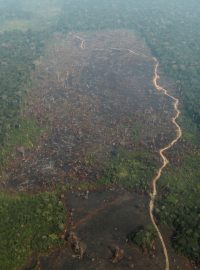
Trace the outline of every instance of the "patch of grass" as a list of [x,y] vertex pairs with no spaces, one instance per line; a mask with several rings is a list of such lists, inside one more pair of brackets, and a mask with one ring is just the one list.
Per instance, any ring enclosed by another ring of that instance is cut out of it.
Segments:
[[21,106],[22,106],[24,97],[27,92],[27,83],[30,82],[30,74],[33,70],[35,66],[34,61],[39,58],[42,53],[44,49],[45,43],[51,33],[42,32],[26,31],[24,32],[16,30],[14,31],[7,31],[1,34],[1,44],[0,57],[1,61],[0,70],[0,97],[1,95],[0,104],[0,141],[1,145],[4,145],[4,142],[9,133],[15,126],[18,121],[20,121]]
[[155,172],[156,166],[156,162],[155,157],[151,154],[147,152],[143,151],[134,152],[120,149],[107,166],[104,172],[104,176],[100,179],[99,183],[104,184],[115,184],[120,185],[127,188],[134,188],[138,190],[147,191],[149,188],[149,183]]
[[0,263],[0,269],[7,270],[18,269],[29,257],[33,252],[38,253],[47,251],[54,246],[63,244],[59,234],[64,230],[65,217],[66,215],[63,204],[59,199],[57,195],[53,193],[44,193],[34,196],[25,195],[13,196],[0,193]]
[[13,151],[13,147],[18,146],[23,146],[26,148],[32,148],[36,142],[39,136],[45,130],[43,130],[32,120],[23,120],[19,122],[15,128],[12,128],[6,138],[4,144],[1,149],[0,156],[0,166],[1,166],[5,165],[10,158]]

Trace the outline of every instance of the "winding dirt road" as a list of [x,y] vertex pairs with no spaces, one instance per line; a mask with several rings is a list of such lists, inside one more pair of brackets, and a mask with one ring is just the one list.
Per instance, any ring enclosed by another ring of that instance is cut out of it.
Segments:
[[173,101],[173,105],[175,112],[175,116],[171,118],[172,123],[175,125],[176,129],[176,136],[174,140],[172,141],[167,145],[158,151],[162,160],[162,165],[157,172],[156,176],[152,179],[151,191],[150,196],[149,211],[151,220],[153,225],[157,232],[163,248],[163,250],[165,257],[165,270],[169,270],[170,269],[168,252],[163,238],[161,233],[155,221],[154,214],[153,214],[155,206],[155,202],[157,194],[157,183],[161,176],[164,168],[166,167],[169,162],[165,155],[164,156],[164,152],[168,150],[180,139],[182,135],[182,131],[181,128],[176,121],[181,113],[178,107],[179,105],[179,99],[178,99],[173,96],[169,94],[167,90],[158,84],[158,81],[160,78],[158,74],[159,63],[157,59],[158,58],[153,57],[155,64],[153,83],[155,87],[158,91],[162,91],[166,96],[170,97]]
[[[152,179],[151,184],[150,196],[149,207],[149,211],[150,217],[152,224],[157,232],[159,238],[162,245],[163,252],[165,257],[165,270],[170,270],[169,256],[165,242],[157,224],[156,223],[154,215],[155,201],[158,194],[157,189],[157,183],[160,178],[165,167],[168,165],[169,161],[164,154],[166,151],[173,147],[176,142],[180,139],[182,135],[182,131],[181,128],[176,121],[180,115],[181,111],[179,109],[179,99],[169,94],[167,90],[158,84],[158,79],[159,81],[160,77],[158,74],[159,65],[159,61],[154,57],[150,57],[144,54],[136,52],[132,50],[124,48],[110,48],[109,50],[127,51],[131,54],[143,57],[154,61],[154,67],[153,84],[157,91],[163,92],[163,94],[171,99],[172,99],[174,108],[175,114],[171,119],[172,124],[175,126],[176,130],[176,136],[170,143],[159,150],[159,154],[161,158],[162,162],[161,166],[158,170],[154,178]],[[85,40],[78,36],[74,36],[81,41],[80,49],[85,49]]]

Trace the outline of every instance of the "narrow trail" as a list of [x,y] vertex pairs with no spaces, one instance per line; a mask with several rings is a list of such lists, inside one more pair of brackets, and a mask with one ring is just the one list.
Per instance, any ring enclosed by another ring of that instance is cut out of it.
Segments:
[[[161,158],[162,162],[162,163],[161,167],[157,170],[157,172],[155,176],[151,181],[150,190],[149,213],[152,224],[154,227],[157,233],[162,246],[163,251],[165,259],[165,270],[170,270],[169,256],[168,253],[166,245],[163,237],[156,222],[154,215],[155,201],[158,194],[157,189],[157,183],[160,178],[162,175],[163,171],[167,165],[168,165],[169,161],[165,155],[164,154],[164,153],[175,145],[181,137],[182,135],[182,130],[177,121],[181,113],[179,109],[179,99],[168,93],[168,90],[158,84],[160,77],[158,74],[159,64],[159,62],[156,57],[151,57],[146,55],[142,53],[136,52],[132,50],[125,48],[109,48],[109,50],[124,51],[126,51],[131,54],[146,58],[153,61],[155,63],[154,68],[154,73],[152,82],[157,91],[161,92],[172,100],[175,113],[175,115],[171,119],[172,124],[175,126],[176,130],[176,137],[168,144],[159,150],[159,154]],[[85,49],[85,40],[78,36],[75,37],[81,41],[80,49]],[[95,49],[98,50],[103,50],[101,49]]]
[[80,37],[77,35],[74,37],[82,42],[81,43],[80,47],[83,51],[85,48],[85,40]]

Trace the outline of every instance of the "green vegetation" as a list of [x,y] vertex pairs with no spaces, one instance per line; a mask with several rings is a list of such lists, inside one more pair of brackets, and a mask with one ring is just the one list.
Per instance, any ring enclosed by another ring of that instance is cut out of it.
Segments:
[[20,108],[25,90],[25,85],[29,79],[30,73],[34,66],[33,61],[38,58],[42,51],[44,44],[42,40],[42,34],[29,31],[25,33],[18,31],[8,32],[1,34],[1,38],[0,63],[1,61],[0,70],[0,136],[1,147],[3,144],[4,140],[10,131],[19,124],[20,120]]
[[[76,0],[74,1],[71,0],[67,1],[63,1],[62,13],[58,22],[58,29],[64,32],[74,30],[84,31],[99,30],[107,28],[122,28],[124,25],[124,21],[119,21],[125,14],[124,5],[127,6],[121,1],[115,1],[111,0],[111,1],[102,0],[100,5],[98,0],[93,1],[91,0]],[[123,13],[120,14],[121,8]]]
[[1,260],[0,269],[7,270],[17,269],[30,257],[32,253],[45,252],[56,245],[62,245],[63,243],[59,235],[64,229],[65,218],[66,214],[62,203],[56,194],[52,193],[44,193],[34,196],[25,195],[15,196],[0,193],[0,198],[0,262]]
[[39,136],[43,130],[39,127],[37,125],[33,120],[22,120],[20,121],[19,121],[16,127],[11,130],[10,131],[5,139],[3,147],[1,148],[0,157],[0,167],[1,167],[6,164],[6,163],[9,159],[12,153],[13,156],[13,151],[14,147],[19,147],[32,148],[36,142]]
[[135,126],[133,130],[132,131],[132,136],[134,143],[139,143],[141,139],[141,127],[139,126]]
[[[62,1],[48,1],[36,1],[12,0],[4,1],[0,0],[0,23],[1,21],[0,34],[0,147],[4,146],[4,141],[14,127],[20,123],[20,109],[24,95],[26,92],[27,83],[30,79],[30,73],[35,67],[34,62],[42,54],[45,44],[55,27],[57,17],[60,11],[59,4]],[[35,28],[31,26],[35,23]]]
[[128,236],[128,240],[133,242],[134,243],[144,251],[150,252],[151,251],[155,248],[155,242],[157,235],[157,234],[154,228],[150,225],[145,227],[140,227],[135,230],[136,231],[131,232]]
[[44,41],[48,38],[48,33],[45,34],[28,31],[24,33],[19,31],[15,31],[11,32],[6,32],[1,34],[0,67],[0,172],[7,162],[13,155],[12,153],[15,147],[31,147],[34,143],[42,131],[42,129],[38,127],[36,122],[32,119],[22,119],[21,114],[21,110],[23,102],[23,99],[26,94],[31,71],[34,69],[34,62],[42,53],[44,46]]
[[181,117],[180,115],[179,123],[181,126],[183,133],[183,134],[182,138],[187,142],[192,143],[192,144],[197,146],[200,145],[200,134],[199,129],[195,122],[191,119],[187,113],[183,111]]
[[200,154],[196,155],[186,156],[183,161],[180,168],[177,169],[173,167],[171,167],[162,179],[162,182],[160,182],[161,188],[164,188],[168,190],[167,194],[158,201],[156,210],[156,214],[158,218],[161,222],[169,224],[173,230],[172,243],[175,249],[183,253],[191,259],[197,262],[200,262],[200,213],[200,181],[199,183],[200,175],[199,165],[200,163]]
[[[37,1],[21,1],[10,0],[6,1],[0,1],[0,19],[1,23],[0,44],[0,144],[0,167],[2,168],[10,157],[14,157],[13,148],[17,147],[32,148],[38,137],[43,131],[33,119],[22,119],[21,114],[21,108],[28,83],[30,79],[30,74],[34,67],[34,62],[42,53],[46,42],[53,29],[43,28],[42,19],[48,27],[50,20],[46,19],[50,14],[51,5],[48,5],[47,1],[42,2],[48,7],[42,11],[38,5]],[[63,244],[59,234],[64,230],[65,216],[65,212],[63,204],[55,193],[43,193],[35,196],[23,195],[11,195],[0,193],[0,269],[5,270],[17,269],[34,253],[45,252],[54,246]],[[30,30],[33,24],[35,19],[37,31]],[[39,14],[37,14],[33,8],[34,2]],[[56,12],[52,9],[52,16],[56,16]],[[41,11],[46,15],[42,17]]]
[[115,184],[120,185],[124,187],[131,188],[141,191],[149,191],[149,182],[155,172],[156,165],[157,165],[153,155],[152,155],[147,152],[142,151],[138,152],[129,151],[121,149],[112,157],[110,162],[105,170],[104,175],[100,180],[100,183],[105,184]]
[[[0,2],[0,65],[0,169],[9,159],[14,157],[13,149],[19,147],[29,148],[33,147],[42,131],[42,130],[33,119],[25,119],[21,117],[21,108],[23,103],[23,99],[26,94],[31,71],[34,70],[34,62],[42,54],[45,44],[53,30],[53,26],[50,30],[50,22],[53,23],[53,18],[57,14],[45,0],[41,2],[47,6],[48,12],[40,10],[39,2],[35,1],[26,1],[4,0]],[[33,196],[18,194],[20,195],[10,195],[0,192],[0,269],[5,270],[18,269],[34,253],[46,252],[55,245],[62,245],[63,243],[59,235],[63,230],[66,216],[63,204],[59,199],[56,193],[44,193]],[[30,4],[37,6],[38,14]],[[32,29],[37,29],[37,31],[31,30]]]

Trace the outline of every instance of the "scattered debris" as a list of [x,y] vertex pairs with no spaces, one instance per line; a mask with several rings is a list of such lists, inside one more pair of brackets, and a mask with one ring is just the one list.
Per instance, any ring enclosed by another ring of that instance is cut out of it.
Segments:
[[116,246],[113,253],[112,262],[113,263],[115,264],[121,261],[124,257],[124,250],[122,249],[118,246]]
[[70,247],[74,254],[73,257],[78,258],[81,260],[82,260],[86,252],[87,246],[85,243],[78,238],[75,232],[70,232],[67,240],[70,246]]

